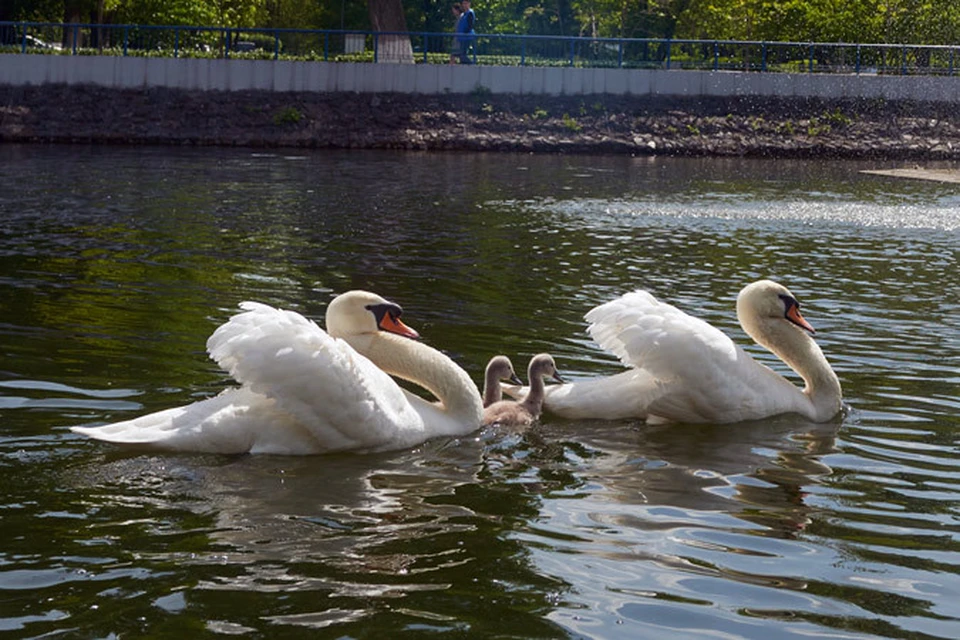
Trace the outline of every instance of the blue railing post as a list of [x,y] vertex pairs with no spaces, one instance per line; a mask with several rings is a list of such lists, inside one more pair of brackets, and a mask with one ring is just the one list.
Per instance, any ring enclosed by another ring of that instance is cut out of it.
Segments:
[[809,61],[808,72],[813,74],[814,66],[814,47],[813,43],[810,43],[809,50]]
[[954,49],[950,49],[949,75],[952,76],[954,75],[954,59],[955,51]]
[[178,27],[175,32],[174,50],[174,58],[179,58],[179,37],[180,31]]
[[521,37],[521,48],[520,63],[520,67],[525,66],[526,44],[526,39]]
[[713,44],[714,61],[713,68],[715,71],[719,70],[719,45],[718,41],[714,41]]
[[855,72],[858,76],[860,74],[861,64],[861,47],[859,43],[856,48],[856,53]]
[[767,59],[767,44],[765,41],[761,43],[761,71],[766,73],[767,67],[766,61]]
[[901,75],[906,75],[906,46],[902,44],[901,55]]
[[623,64],[623,41],[619,39],[618,44],[618,59],[617,64],[618,68],[622,68]]
[[378,63],[378,54],[379,34],[374,32],[373,37],[373,59],[374,63]]
[[666,42],[665,69],[669,70],[671,65],[671,41],[669,38]]
[[326,33],[324,36],[323,50],[324,52],[324,61],[329,61],[329,48],[330,34]]
[[275,29],[274,34],[275,39],[274,54],[274,60],[278,60],[279,56],[280,44],[280,40],[279,31]]
[[230,55],[231,41],[231,29],[227,28],[223,30],[224,37],[224,57],[229,59]]
[[123,55],[125,58],[128,54],[129,27],[125,25],[123,29]]
[[573,38],[569,38],[569,45],[570,43],[569,52],[569,66],[574,67],[575,51],[575,41]]

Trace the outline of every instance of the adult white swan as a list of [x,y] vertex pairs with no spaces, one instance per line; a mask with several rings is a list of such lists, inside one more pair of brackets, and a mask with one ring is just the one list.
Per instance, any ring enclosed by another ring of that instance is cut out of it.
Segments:
[[[372,293],[352,290],[333,299],[326,312],[327,333],[300,314],[248,301],[240,305],[243,310],[217,329],[206,343],[210,356],[242,385],[202,401],[106,426],[71,428],[74,432],[118,444],[166,450],[223,453],[313,454],[337,451],[380,451],[411,447],[435,436],[467,434],[481,426],[482,406],[479,391],[466,372],[444,354],[413,339],[419,335],[400,321],[401,307]],[[389,375],[395,375],[428,389],[440,402],[431,403],[401,388]]]
[[[841,410],[841,388],[839,380],[811,335],[815,329],[801,317],[797,299],[783,286],[766,279],[747,285],[737,298],[737,313],[741,326],[756,342],[771,351],[805,380],[803,390],[766,366],[759,363],[716,328],[658,300],[647,291],[636,291],[592,309],[586,316],[590,334],[599,345],[619,357],[630,369],[616,375],[548,387],[544,401],[544,409],[562,417],[610,419],[639,418],[654,422],[731,423],[793,412],[815,422],[827,422]],[[517,396],[518,390],[507,388],[507,392]]]

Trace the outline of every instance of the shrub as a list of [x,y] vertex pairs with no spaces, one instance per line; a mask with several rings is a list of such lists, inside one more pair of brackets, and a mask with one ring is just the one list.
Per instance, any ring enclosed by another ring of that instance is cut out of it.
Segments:
[[582,130],[582,126],[573,118],[566,113],[564,113],[562,117],[562,121],[565,127],[571,131],[575,132],[579,132]]
[[277,126],[288,124],[298,124],[304,115],[295,107],[289,106],[279,111],[274,117],[274,122]]

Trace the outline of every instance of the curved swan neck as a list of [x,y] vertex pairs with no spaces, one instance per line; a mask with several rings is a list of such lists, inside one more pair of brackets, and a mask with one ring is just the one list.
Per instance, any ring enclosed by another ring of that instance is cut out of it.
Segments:
[[747,334],[758,344],[772,352],[801,377],[805,383],[803,392],[813,405],[816,419],[823,420],[833,416],[840,410],[842,393],[840,382],[816,341],[801,329],[782,319],[775,319],[751,317],[746,314],[740,314],[741,325]]
[[424,388],[441,401],[443,413],[467,424],[479,424],[482,413],[481,397],[475,385],[467,373],[446,355],[420,342],[388,333],[382,333],[345,339],[359,352],[368,358],[379,368],[390,375],[406,380]]

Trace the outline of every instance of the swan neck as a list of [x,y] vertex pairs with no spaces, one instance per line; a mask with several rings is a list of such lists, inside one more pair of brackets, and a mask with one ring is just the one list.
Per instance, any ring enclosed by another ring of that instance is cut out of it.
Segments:
[[764,319],[745,317],[741,314],[741,324],[746,333],[758,344],[772,352],[804,380],[805,386],[803,393],[813,405],[814,413],[817,420],[826,420],[841,410],[842,389],[839,380],[816,341],[801,329],[782,319]]
[[348,342],[359,352],[368,358],[379,368],[388,374],[411,382],[427,390],[440,401],[442,413],[465,425],[479,425],[482,413],[481,398],[476,386],[465,371],[446,355],[420,342],[388,333],[380,333],[364,338],[347,338]]

